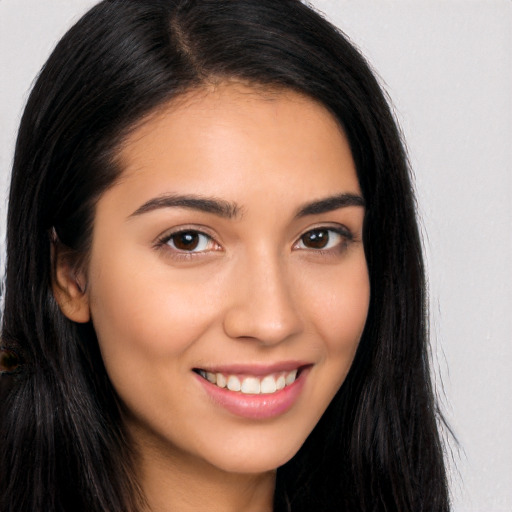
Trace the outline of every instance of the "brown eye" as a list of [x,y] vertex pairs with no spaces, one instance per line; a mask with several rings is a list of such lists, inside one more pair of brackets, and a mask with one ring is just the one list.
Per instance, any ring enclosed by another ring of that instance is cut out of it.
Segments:
[[[317,230],[313,230],[306,233],[301,237],[301,241],[306,248],[313,249],[323,249],[327,247],[329,243],[331,230],[323,229],[319,229]],[[336,236],[338,234],[332,233]]]
[[339,229],[329,228],[321,228],[313,229],[303,234],[300,238],[296,248],[312,250],[327,250],[334,249],[341,246],[352,239],[351,233],[344,229],[343,231],[341,227]]
[[20,363],[18,356],[14,352],[10,350],[0,350],[0,372],[12,372],[16,370]]
[[206,234],[195,231],[183,231],[171,235],[166,243],[172,248],[184,252],[199,252],[207,250],[211,244],[211,238]]

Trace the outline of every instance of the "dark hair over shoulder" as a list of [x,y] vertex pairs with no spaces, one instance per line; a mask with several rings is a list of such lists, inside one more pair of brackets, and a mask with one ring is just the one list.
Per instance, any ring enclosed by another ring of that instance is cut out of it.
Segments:
[[1,342],[20,357],[22,363],[11,377],[13,384],[2,406],[0,425],[0,508],[1,512],[68,511],[136,512],[144,501],[133,475],[132,460],[114,391],[106,373],[92,325],[73,323],[63,316],[52,294],[51,245],[55,239],[86,257],[90,242],[95,201],[120,175],[115,153],[130,130],[157,107],[192,89],[231,79],[264,87],[299,91],[324,105],[337,119],[349,140],[367,210],[364,226],[364,241],[371,286],[370,306],[366,326],[349,375],[321,420],[296,456],[278,471],[275,511],[446,511],[449,507],[443,455],[437,424],[439,417],[431,386],[427,348],[424,270],[413,195],[405,152],[395,122],[380,87],[362,56],[339,30],[298,0],[106,0],[93,7],[62,39],[40,73],[24,113],[17,142],[9,202],[5,301]]

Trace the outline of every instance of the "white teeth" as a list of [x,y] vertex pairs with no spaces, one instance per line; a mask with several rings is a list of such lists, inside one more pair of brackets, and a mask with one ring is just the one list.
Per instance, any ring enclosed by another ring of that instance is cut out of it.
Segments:
[[276,383],[276,389],[279,390],[283,389],[285,387],[286,383],[285,377],[282,375],[281,375],[277,378]]
[[216,374],[216,378],[217,382],[216,383],[218,387],[225,388],[227,384],[227,381],[224,375],[220,373],[218,373]]
[[252,377],[248,377],[243,379],[241,387],[241,391],[242,393],[251,394],[260,394],[260,381],[258,378]]
[[296,369],[289,372],[282,372],[265,376],[261,378],[255,376],[241,377],[233,375],[227,375],[220,373],[215,373],[203,370],[197,370],[200,375],[211,383],[216,385],[221,388],[226,388],[232,391],[247,394],[271,394],[281,390],[294,383],[297,377],[298,370]]
[[262,393],[274,393],[277,389],[277,384],[275,378],[272,376],[267,376],[262,379],[260,386],[261,392]]
[[294,370],[290,372],[285,376],[285,381],[286,385],[290,385],[291,384],[295,381],[297,373],[297,370]]
[[241,389],[241,384],[239,379],[235,376],[231,375],[227,380],[227,388],[232,391],[240,391]]

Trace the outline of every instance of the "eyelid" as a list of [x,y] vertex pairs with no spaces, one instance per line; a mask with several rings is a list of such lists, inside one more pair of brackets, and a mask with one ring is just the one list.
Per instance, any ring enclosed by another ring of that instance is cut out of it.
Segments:
[[159,234],[155,239],[155,244],[164,239],[176,234],[184,232],[195,232],[203,234],[213,239],[217,238],[217,236],[212,229],[204,225],[198,224],[182,224],[169,228]]

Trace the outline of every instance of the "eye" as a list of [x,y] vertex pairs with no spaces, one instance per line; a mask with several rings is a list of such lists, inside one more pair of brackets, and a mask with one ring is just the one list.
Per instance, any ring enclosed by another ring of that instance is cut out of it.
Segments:
[[327,250],[334,249],[343,245],[353,238],[348,230],[323,227],[310,230],[303,234],[300,238],[295,247],[299,249],[318,250]]
[[166,237],[161,242],[178,251],[183,252],[203,252],[216,249],[216,245],[212,238],[207,234],[192,230],[187,230],[174,233]]

